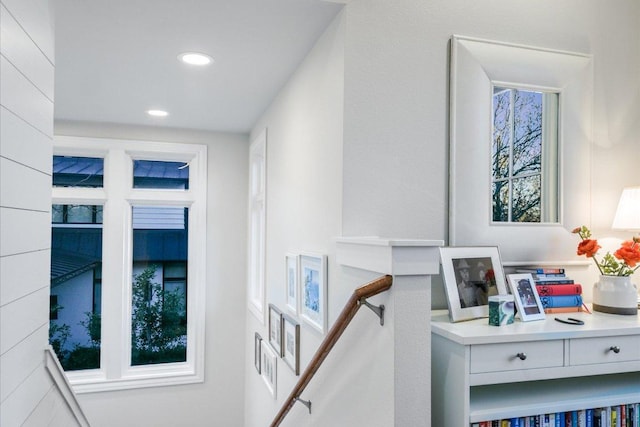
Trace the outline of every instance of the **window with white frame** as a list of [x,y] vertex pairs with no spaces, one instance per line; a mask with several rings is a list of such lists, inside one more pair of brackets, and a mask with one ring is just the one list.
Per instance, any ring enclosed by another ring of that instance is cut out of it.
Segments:
[[265,310],[265,249],[266,245],[265,234],[266,200],[266,128],[251,144],[250,148],[249,169],[249,232],[248,287],[248,306],[251,312],[264,324]]
[[64,137],[58,137],[54,143],[52,205],[51,286],[50,341],[77,392],[83,392],[198,382],[203,380],[206,241],[206,146],[202,145]]

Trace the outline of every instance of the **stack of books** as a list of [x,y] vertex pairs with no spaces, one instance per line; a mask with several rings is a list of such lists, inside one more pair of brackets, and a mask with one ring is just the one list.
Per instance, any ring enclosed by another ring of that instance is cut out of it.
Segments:
[[524,417],[486,421],[471,424],[471,427],[588,427],[640,427],[640,403],[629,404],[606,407],[586,409],[537,415]]
[[530,268],[522,268],[515,270],[519,273],[530,273],[534,280],[542,304],[546,313],[560,313],[577,312],[585,310],[582,297],[582,286],[566,275],[564,268],[553,268],[534,267]]

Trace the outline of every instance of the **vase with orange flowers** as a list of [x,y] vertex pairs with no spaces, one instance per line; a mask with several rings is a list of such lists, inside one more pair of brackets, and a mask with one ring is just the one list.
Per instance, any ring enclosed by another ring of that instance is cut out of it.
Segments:
[[640,237],[634,237],[630,240],[624,241],[619,248],[612,254],[608,252],[600,258],[596,255],[601,247],[596,239],[592,238],[591,231],[585,226],[575,228],[572,232],[581,238],[577,248],[577,254],[592,258],[601,275],[599,281],[594,284],[593,291],[593,307],[594,311],[616,314],[636,315],[638,311],[638,295],[636,286],[632,283],[630,277],[640,266]]

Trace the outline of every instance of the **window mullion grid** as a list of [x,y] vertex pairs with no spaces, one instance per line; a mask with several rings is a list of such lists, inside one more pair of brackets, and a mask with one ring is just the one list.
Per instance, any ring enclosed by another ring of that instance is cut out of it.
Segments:
[[[113,141],[113,145],[104,150],[104,188],[52,188],[52,200],[54,204],[92,204],[103,205],[103,242],[101,355],[100,370],[73,371],[67,372],[76,392],[84,392],[125,389],[148,386],[200,382],[204,368],[204,322],[205,304],[204,285],[206,278],[206,181],[207,159],[205,146],[184,144],[163,144],[151,147],[166,150],[164,156],[171,160],[186,158],[191,159],[190,189],[186,191],[146,189],[133,189],[133,167],[132,156],[124,148],[138,147],[137,142],[131,141],[124,143]],[[131,319],[133,248],[132,205],[184,206],[189,209],[188,254],[188,272],[189,290],[187,294],[188,330],[187,363],[169,363],[131,368]],[[82,139],[63,138],[63,144],[80,147],[83,143]],[[76,148],[73,154],[91,156],[88,150]],[[156,158],[158,154],[150,151],[148,158]],[[139,144],[146,149],[148,144]]]
[[122,149],[112,149],[105,160],[105,186],[108,190],[107,194],[108,200],[103,213],[104,229],[109,231],[104,234],[103,268],[103,308],[102,312],[103,348],[101,363],[106,371],[107,379],[120,379],[128,367],[129,361],[126,350],[129,345],[127,322],[127,310],[131,286],[131,269],[130,265],[132,241],[131,234],[128,230],[131,222],[131,214],[127,208],[128,204],[126,199],[132,178],[132,169],[129,158]]
[[512,222],[513,196],[513,183],[514,179],[513,172],[513,155],[515,136],[515,89],[510,89],[510,124],[509,122],[510,129],[509,152],[508,182],[508,222]]

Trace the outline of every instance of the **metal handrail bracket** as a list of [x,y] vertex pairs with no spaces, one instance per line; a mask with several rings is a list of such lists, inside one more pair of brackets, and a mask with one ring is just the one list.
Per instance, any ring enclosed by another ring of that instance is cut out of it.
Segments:
[[384,305],[376,306],[369,303],[367,299],[387,290],[391,288],[392,284],[392,276],[386,275],[356,289],[347,302],[345,306],[333,325],[322,342],[295,386],[271,424],[271,427],[278,427],[297,401],[305,405],[311,414],[311,400],[304,401],[299,397],[320,367],[323,362],[359,309],[363,305],[371,309],[380,319],[380,324],[384,326]]
[[384,326],[384,318],[385,306],[382,304],[378,306],[373,305],[366,300],[367,299],[362,298],[359,302],[361,305],[363,304],[370,309],[379,317],[381,326]]

